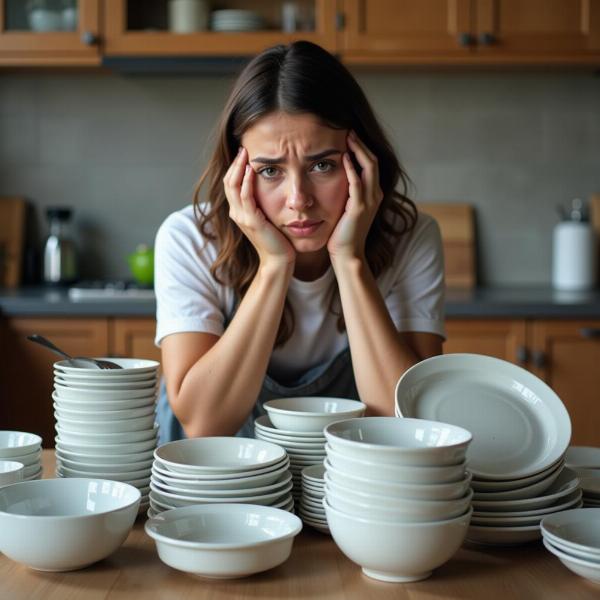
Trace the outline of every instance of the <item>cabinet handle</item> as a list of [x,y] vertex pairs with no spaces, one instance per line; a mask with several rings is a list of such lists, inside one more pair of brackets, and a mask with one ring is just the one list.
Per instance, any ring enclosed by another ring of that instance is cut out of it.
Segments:
[[98,44],[99,40],[99,36],[89,31],[86,31],[82,33],[81,38],[81,42],[86,45],[88,46],[92,46]]
[[475,39],[473,35],[469,33],[461,33],[458,38],[459,43],[461,46],[466,47],[473,45],[475,43]]
[[579,334],[584,338],[589,339],[600,338],[600,328],[590,328],[584,327],[579,330]]
[[545,367],[547,363],[547,359],[545,353],[540,350],[533,351],[531,356],[532,362],[535,367],[540,369]]
[[519,346],[517,349],[516,354],[517,362],[520,364],[526,364],[529,360],[529,352],[526,346]]
[[495,36],[491,33],[487,32],[483,32],[479,37],[479,43],[483,45],[488,46],[495,44],[497,40]]
[[342,12],[337,12],[336,15],[336,30],[339,31],[343,31],[345,28],[345,14]]

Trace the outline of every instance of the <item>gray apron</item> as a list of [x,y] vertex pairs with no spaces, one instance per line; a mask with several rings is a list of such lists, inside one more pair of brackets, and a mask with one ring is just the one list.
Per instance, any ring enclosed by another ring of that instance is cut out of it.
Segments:
[[[345,398],[359,400],[358,392],[356,387],[349,350],[347,349],[325,364],[314,368],[308,371],[292,386],[285,386],[279,383],[267,374],[264,380],[256,403],[241,429],[236,435],[243,437],[254,437],[254,420],[260,416],[266,414],[263,406],[264,402],[277,398],[303,396],[320,396]],[[164,377],[161,383],[159,398],[157,406],[157,421],[159,425],[159,445],[186,437],[181,425],[175,416],[168,402]]]

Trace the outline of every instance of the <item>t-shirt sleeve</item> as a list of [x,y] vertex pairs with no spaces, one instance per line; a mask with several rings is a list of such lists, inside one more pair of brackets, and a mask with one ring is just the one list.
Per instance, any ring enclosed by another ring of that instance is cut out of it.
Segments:
[[180,211],[169,216],[158,230],[155,241],[155,289],[157,308],[157,326],[155,343],[158,347],[164,337],[173,333],[188,332],[204,332],[222,336],[224,328],[224,311],[216,283],[210,272],[210,266],[215,258],[211,254],[211,246],[205,243],[192,217],[187,216]]
[[400,244],[394,267],[393,281],[385,300],[392,319],[399,331],[427,332],[434,333],[446,338],[444,319],[444,301],[445,289],[443,248],[439,226],[431,216],[420,213],[417,222],[405,244]]

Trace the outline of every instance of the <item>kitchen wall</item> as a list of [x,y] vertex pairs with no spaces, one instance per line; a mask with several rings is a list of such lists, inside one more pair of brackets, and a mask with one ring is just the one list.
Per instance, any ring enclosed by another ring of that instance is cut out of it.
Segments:
[[[495,285],[548,284],[550,277],[552,227],[557,222],[556,205],[600,191],[600,76],[581,71],[419,72],[370,72],[363,70],[355,72],[384,124],[415,186],[413,197],[418,201],[464,201],[476,205],[481,283]],[[233,80],[230,76],[216,77],[122,76],[114,74],[26,73],[13,72],[0,74],[0,195],[24,195],[36,209],[33,234],[41,237],[45,230],[44,207],[63,203],[75,207],[75,222],[81,250],[83,275],[88,278],[127,278],[126,256],[140,242],[152,243],[155,231],[166,215],[191,201],[193,186],[209,154],[211,131]]]

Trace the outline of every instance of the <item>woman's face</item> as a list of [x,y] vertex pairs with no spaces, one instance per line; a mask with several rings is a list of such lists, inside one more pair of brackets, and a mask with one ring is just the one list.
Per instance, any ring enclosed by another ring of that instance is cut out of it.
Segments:
[[248,152],[249,163],[255,172],[254,197],[269,221],[275,225],[290,241],[298,253],[326,253],[326,244],[344,210],[348,196],[348,182],[342,162],[342,155],[347,149],[347,130],[332,129],[322,124],[316,116],[309,114],[293,115],[277,111],[260,119],[243,134],[241,142]]

